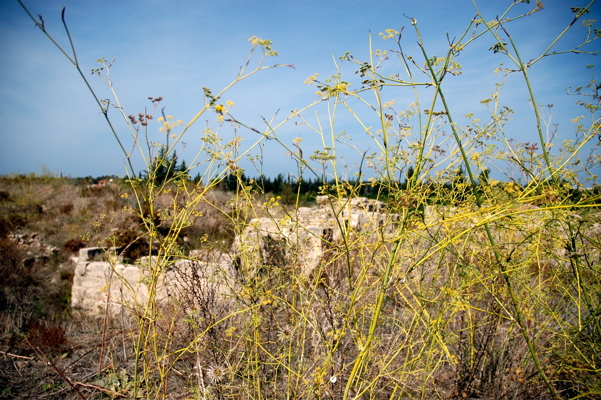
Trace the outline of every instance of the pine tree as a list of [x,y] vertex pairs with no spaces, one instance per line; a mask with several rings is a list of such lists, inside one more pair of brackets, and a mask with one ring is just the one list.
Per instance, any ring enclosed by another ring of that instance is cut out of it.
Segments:
[[175,151],[173,153],[169,158],[166,148],[163,147],[159,149],[157,155],[152,160],[149,166],[149,171],[146,171],[146,179],[152,179],[158,185],[163,184],[173,178],[178,170],[177,163],[177,155]]

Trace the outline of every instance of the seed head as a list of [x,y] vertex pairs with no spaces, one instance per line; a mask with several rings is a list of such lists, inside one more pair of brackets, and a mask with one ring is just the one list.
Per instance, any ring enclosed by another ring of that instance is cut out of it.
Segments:
[[219,365],[213,365],[206,370],[207,378],[211,384],[217,384],[221,382],[224,378],[227,373],[227,369],[223,366]]

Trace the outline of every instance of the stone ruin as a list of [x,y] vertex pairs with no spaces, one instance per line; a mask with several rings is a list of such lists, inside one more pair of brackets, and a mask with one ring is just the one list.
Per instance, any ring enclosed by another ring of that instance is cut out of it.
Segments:
[[302,266],[302,274],[309,276],[319,264],[328,248],[336,243],[340,243],[347,231],[359,232],[392,231],[394,222],[398,221],[398,216],[386,213],[386,205],[382,202],[361,197],[357,198],[337,200],[327,196],[317,196],[317,207],[301,207],[282,218],[259,218],[251,220],[243,234],[235,238],[232,251],[236,256],[234,262],[238,263],[245,262],[257,265],[276,265],[283,259],[294,259],[296,265]]
[[[72,288],[71,301],[72,310],[89,315],[100,315],[106,311],[111,315],[119,314],[125,308],[132,309],[141,305],[148,299],[149,263],[156,261],[156,257],[144,257],[135,265],[122,263],[114,251],[95,247],[81,249],[77,258]],[[227,255],[214,253],[202,253],[193,249],[187,258],[174,261],[166,270],[161,273],[158,281],[156,297],[159,302],[165,301],[185,288],[186,283],[193,282],[204,287],[196,288],[203,292],[211,291],[215,295],[224,299],[233,289],[227,285],[234,282],[233,264]]]
[[[195,294],[196,298],[209,295],[216,301],[226,301],[239,287],[238,271],[242,268],[248,275],[264,266],[296,265],[304,276],[311,277],[331,248],[339,246],[343,238],[354,240],[353,235],[364,235],[362,241],[367,242],[382,239],[390,241],[397,232],[399,216],[388,212],[385,203],[364,198],[340,199],[320,195],[317,199],[317,207],[301,207],[282,217],[272,218],[264,217],[251,220],[244,231],[235,238],[229,253],[192,251],[188,257],[176,260],[161,275],[157,290],[158,302],[179,294]],[[447,238],[471,231],[469,239],[457,250],[479,253],[487,239],[480,227],[483,220],[500,220],[506,216],[510,218],[520,217],[522,230],[512,231],[499,226],[493,232],[493,236],[508,243],[525,243],[538,232],[543,236],[543,245],[556,255],[546,260],[537,260],[541,264],[555,265],[558,261],[569,266],[570,252],[562,247],[555,247],[557,241],[568,243],[568,232],[558,226],[541,227],[541,220],[554,220],[549,212],[526,204],[491,214],[484,208],[480,210],[440,206],[426,207],[423,214],[423,225],[408,234],[399,252],[407,265],[413,265],[427,254],[437,251]],[[146,258],[138,265],[121,264],[113,252],[96,248],[80,249],[72,289],[72,309],[90,315],[98,315],[106,310],[112,315],[136,304],[143,304],[148,294],[147,263],[154,261]],[[527,246],[515,245],[512,253],[514,257],[527,260],[532,257]],[[593,222],[584,233],[586,237],[597,238],[601,237],[601,223]],[[553,235],[546,234],[544,229],[553,229]],[[599,257],[598,249],[589,255]],[[592,218],[599,222],[601,216],[597,215]],[[436,256],[424,264],[431,262],[436,263]],[[110,260],[98,260],[99,255]],[[430,267],[424,265],[424,271]]]
[[[319,264],[329,247],[339,242],[348,229],[354,232],[391,232],[399,216],[386,213],[386,204],[380,201],[360,198],[338,200],[328,196],[318,196],[317,207],[301,207],[282,218],[258,218],[251,220],[243,233],[235,238],[229,254],[203,253],[194,249],[187,258],[177,260],[161,275],[156,296],[159,302],[168,298],[192,282],[201,286],[202,292],[210,292],[224,300],[236,287],[236,270],[245,262],[247,266],[278,265],[294,258],[295,265],[301,266],[301,273],[309,276]],[[107,311],[113,315],[134,304],[143,304],[148,295],[148,270],[147,265],[153,259],[143,258],[138,265],[122,264],[113,249],[86,248],[80,250],[73,281],[71,304],[73,310],[90,315],[98,315]]]

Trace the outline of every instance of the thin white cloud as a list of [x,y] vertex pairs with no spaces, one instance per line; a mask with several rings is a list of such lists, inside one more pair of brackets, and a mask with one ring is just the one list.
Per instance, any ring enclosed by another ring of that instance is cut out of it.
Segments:
[[[365,61],[368,57],[368,32],[372,32],[375,48],[388,49],[393,42],[384,42],[376,35],[385,29],[405,27],[403,44],[421,61],[421,55],[410,22],[404,15],[417,18],[429,55],[443,55],[448,45],[445,32],[453,39],[458,36],[475,13],[470,1],[460,2],[437,1],[415,2],[383,1],[376,6],[362,1],[297,1],[273,2],[261,0],[212,2],[204,1],[114,1],[98,2],[26,0],[33,14],[42,13],[46,25],[66,44],[59,17],[62,4],[66,2],[68,19],[84,73],[97,66],[94,61],[99,57],[118,58],[111,74],[127,114],[137,114],[150,105],[147,96],[163,96],[167,113],[184,120],[191,118],[203,103],[202,87],[209,87],[214,91],[229,83],[244,61],[250,45],[247,40],[251,34],[270,38],[281,55],[274,62],[295,64],[296,69],[267,70],[236,88],[227,97],[237,103],[232,111],[238,117],[258,127],[278,110],[281,116],[312,101],[315,88],[303,85],[304,79],[318,71],[323,79],[336,72],[332,60],[347,51]],[[71,175],[123,174],[122,158],[100,114],[76,73],[35,27],[16,3],[8,6],[0,20],[0,42],[3,58],[0,62],[2,103],[0,115],[3,121],[2,133],[5,143],[0,151],[0,173],[35,171],[43,164]],[[447,78],[446,93],[457,115],[474,112],[486,115],[486,108],[480,103],[503,78],[492,73],[502,55],[494,55],[488,49],[494,42],[490,38],[482,38],[458,58],[464,69],[463,76]],[[553,120],[560,123],[562,135],[570,136],[569,119],[581,113],[574,100],[563,95],[565,87],[585,84],[588,78],[584,66],[589,58],[565,56],[543,60],[532,69],[532,78],[541,102],[555,104]],[[553,32],[561,31],[571,17],[563,2],[549,1],[544,11],[529,17],[513,31],[525,58],[535,57]],[[510,74],[501,93],[503,103],[516,108],[515,120],[507,127],[521,137],[524,126],[532,133],[532,117],[523,83],[516,74]],[[285,159],[285,151],[272,148],[270,155],[271,172],[291,163]],[[408,90],[387,90],[385,94],[405,107],[412,100]],[[281,130],[282,137],[290,140],[303,130],[293,124]],[[583,31],[580,27],[560,42],[560,48],[568,48]],[[186,154],[191,153],[202,128],[202,122],[192,133]],[[482,2],[488,19],[501,12],[492,4]],[[104,98],[109,96],[108,89],[90,75],[91,81]],[[339,121],[339,128],[360,131],[353,122]],[[399,62],[390,62],[385,72],[402,71]],[[371,145],[359,134],[355,141],[360,145]],[[118,131],[127,137],[127,131],[117,118]],[[350,79],[355,79],[353,68],[344,68]],[[526,9],[534,5],[519,4],[515,8]]]

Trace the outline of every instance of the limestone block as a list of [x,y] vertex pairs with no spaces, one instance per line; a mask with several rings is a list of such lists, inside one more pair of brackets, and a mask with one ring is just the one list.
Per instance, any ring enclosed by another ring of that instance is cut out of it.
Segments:
[[[302,207],[281,220],[266,218],[253,219],[243,233],[236,237],[229,254],[201,251],[192,251],[188,258],[175,261],[173,265],[162,271],[156,279],[156,298],[158,302],[180,301],[193,307],[195,301],[205,301],[206,297],[223,302],[239,289],[238,268],[243,268],[246,275],[258,272],[265,265],[288,266],[289,262],[298,266],[302,274],[310,276],[323,260],[324,254],[351,231],[372,235],[382,234],[384,224],[390,232],[394,224],[387,223],[395,216],[385,213],[385,203],[364,198],[347,199],[336,199],[326,196],[317,196],[318,207]],[[72,308],[95,316],[107,309],[112,315],[127,309],[131,311],[144,306],[148,296],[149,273],[156,258],[142,258],[139,265],[126,265],[119,263],[118,257],[111,258],[110,254],[118,254],[117,249],[108,249],[109,258],[114,262],[93,261],[107,250],[99,248],[80,249],[72,290]]]
[[92,260],[103,253],[105,251],[99,247],[92,247],[90,248],[83,248],[79,250],[79,261],[85,261]]
[[[148,267],[144,265],[144,260],[138,265],[120,264],[114,265],[105,261],[80,261],[92,255],[95,250],[85,252],[79,256],[81,260],[77,263],[73,282],[71,304],[73,310],[89,315],[101,316],[107,307],[110,315],[114,315],[124,311],[130,313],[143,309],[148,299],[149,287],[151,280]],[[197,260],[179,260],[170,268],[160,272],[156,278],[156,299],[159,304],[165,304],[170,301],[177,300],[178,296],[187,296],[191,294],[196,294],[197,300],[202,301],[198,293],[203,293],[218,297],[222,302],[230,295],[235,285],[235,271],[229,257],[222,255],[210,262]]]
[[110,276],[111,267],[108,262],[89,262],[81,260],[89,255],[80,252],[80,260],[77,264],[73,280],[71,304],[73,310],[81,311],[87,314],[95,314],[103,312],[104,307],[108,296],[108,288],[107,284]]

